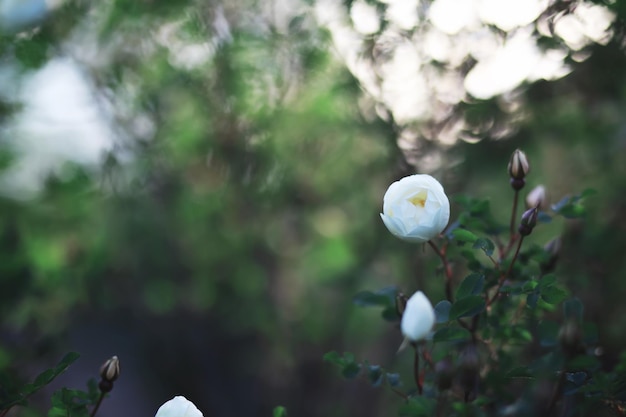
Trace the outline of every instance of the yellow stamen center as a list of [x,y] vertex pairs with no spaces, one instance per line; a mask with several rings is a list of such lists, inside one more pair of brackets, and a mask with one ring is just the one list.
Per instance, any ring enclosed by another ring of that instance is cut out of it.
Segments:
[[418,193],[418,194],[414,196],[407,200],[411,203],[416,207],[424,207],[427,197],[427,191],[422,191]]

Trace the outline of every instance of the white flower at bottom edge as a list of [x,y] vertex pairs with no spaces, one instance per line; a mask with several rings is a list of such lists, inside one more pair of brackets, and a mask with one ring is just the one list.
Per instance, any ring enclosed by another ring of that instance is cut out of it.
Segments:
[[401,330],[404,336],[411,341],[416,342],[425,339],[433,328],[435,321],[435,313],[431,303],[422,291],[418,291],[409,298],[402,316],[401,325]]
[[183,396],[177,396],[163,404],[158,410],[155,417],[203,417],[203,415],[194,404]]
[[415,243],[424,243],[435,237],[443,231],[448,223],[450,215],[450,204],[442,186],[436,179],[429,175],[423,174],[418,174],[405,177],[391,184],[385,194],[383,200],[383,211],[380,215],[385,225],[392,234],[403,240]]

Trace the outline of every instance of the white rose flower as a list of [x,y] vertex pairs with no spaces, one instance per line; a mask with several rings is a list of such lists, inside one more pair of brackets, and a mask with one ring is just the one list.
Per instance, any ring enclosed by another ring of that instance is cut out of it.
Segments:
[[442,186],[436,179],[429,175],[422,174],[408,176],[391,184],[384,196],[382,220],[391,233],[402,240],[417,243],[424,243],[441,233],[447,225],[450,217],[450,204]]
[[158,410],[155,417],[203,417],[203,415],[193,403],[182,396],[177,396],[163,404]]
[[435,321],[435,312],[430,302],[423,292],[418,291],[409,298],[402,316],[401,325],[401,330],[404,336],[411,341],[416,342],[422,340],[427,337],[434,325]]

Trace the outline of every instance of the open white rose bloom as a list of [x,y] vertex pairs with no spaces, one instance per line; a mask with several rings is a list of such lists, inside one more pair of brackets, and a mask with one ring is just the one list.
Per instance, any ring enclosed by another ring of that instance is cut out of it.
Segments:
[[401,331],[405,337],[414,342],[425,339],[433,328],[435,321],[435,313],[431,303],[422,291],[418,291],[409,298],[402,316],[401,325]]
[[424,243],[441,233],[447,225],[450,217],[450,204],[442,186],[436,179],[429,175],[419,174],[405,177],[391,184],[384,196],[382,220],[391,233],[402,240],[417,243]]
[[193,403],[182,396],[177,396],[163,404],[158,410],[155,417],[203,417],[203,415]]

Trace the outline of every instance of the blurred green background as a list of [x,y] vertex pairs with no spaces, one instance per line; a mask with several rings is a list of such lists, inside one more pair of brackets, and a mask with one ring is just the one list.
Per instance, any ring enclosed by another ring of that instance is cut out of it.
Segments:
[[[623,2],[551,1],[512,26],[485,15],[496,6],[485,3],[474,22],[438,21],[443,10],[453,17],[460,13],[451,1],[330,1],[216,0],[0,1],[0,162],[0,368],[26,380],[72,349],[83,356],[57,383],[80,389],[110,355],[119,355],[123,374],[98,415],[153,415],[159,405],[175,395],[186,395],[208,416],[270,415],[274,405],[285,405],[292,416],[385,416],[396,401],[392,394],[371,388],[365,381],[345,382],[321,358],[326,351],[348,351],[392,369],[402,369],[406,358],[395,354],[402,337],[377,311],[353,307],[350,297],[358,291],[397,285],[408,293],[425,288],[433,302],[444,297],[437,260],[430,252],[393,239],[379,219],[383,193],[392,181],[417,171],[438,177],[452,198],[462,193],[489,199],[496,216],[505,223],[512,203],[506,168],[510,153],[518,146],[528,153],[532,168],[528,188],[545,183],[553,202],[591,187],[597,190],[585,222],[545,224],[531,239],[540,246],[561,233],[565,240],[558,271],[572,293],[585,301],[587,318],[598,323],[606,367],[612,366],[626,341],[623,334],[626,209],[626,64]],[[561,74],[524,74],[498,88],[496,80],[517,68],[499,67],[481,85],[472,70],[492,58],[486,53],[524,38],[541,51],[557,51]],[[16,415],[43,415],[50,399],[42,394],[30,409],[15,410]],[[463,41],[479,37],[487,42],[480,47]]]

